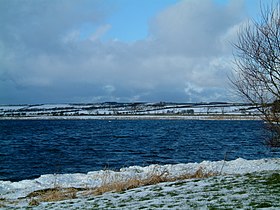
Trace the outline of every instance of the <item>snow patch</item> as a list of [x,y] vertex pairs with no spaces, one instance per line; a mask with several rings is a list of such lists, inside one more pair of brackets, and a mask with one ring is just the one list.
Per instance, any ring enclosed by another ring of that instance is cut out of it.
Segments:
[[204,161],[200,163],[193,163],[170,165],[172,164],[164,165],[152,165],[144,167],[138,166],[133,166],[125,168],[121,168],[120,171],[105,170],[89,172],[86,174],[79,173],[71,174],[51,174],[43,175],[36,179],[30,180],[23,180],[18,182],[0,181],[0,198],[9,199],[16,199],[27,196],[30,193],[39,190],[55,187],[60,187],[64,188],[68,187],[85,188],[95,188],[109,183],[126,181],[132,179],[136,179],[143,180],[149,178],[152,174],[157,175],[165,173],[168,178],[176,178],[186,174],[194,174],[197,170],[202,169],[205,173],[209,172],[209,173],[213,172],[230,175],[233,174],[241,174],[265,171],[280,170],[280,158],[271,159],[249,160],[240,158],[230,161]]

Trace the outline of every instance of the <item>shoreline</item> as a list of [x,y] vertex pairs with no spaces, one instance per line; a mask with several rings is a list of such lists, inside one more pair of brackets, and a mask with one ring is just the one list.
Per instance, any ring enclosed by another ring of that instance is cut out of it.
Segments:
[[5,117],[0,117],[0,120],[262,120],[260,115],[88,115],[86,116],[80,115],[78,116],[27,116]]
[[[134,166],[123,168],[118,171],[108,170],[93,171],[86,173],[58,174],[48,174],[42,175],[38,178],[30,180],[24,180],[16,182],[6,181],[0,181],[2,186],[1,191],[1,201],[0,208],[16,208],[61,209],[65,207],[76,210],[77,206],[87,209],[100,201],[97,207],[104,208],[110,208],[105,201],[114,199],[117,208],[124,207],[119,205],[126,203],[126,207],[130,208],[132,192],[138,192],[140,197],[137,201],[137,205],[147,206],[146,200],[156,200],[161,199],[164,205],[162,198],[171,199],[168,204],[172,203],[176,204],[176,208],[180,206],[185,209],[189,209],[187,204],[182,205],[177,202],[182,199],[175,199],[184,196],[191,194],[196,197],[200,191],[199,197],[204,198],[205,193],[214,193],[213,197],[218,195],[216,193],[222,191],[218,198],[225,198],[224,189],[231,190],[227,194],[235,194],[237,190],[243,193],[237,193],[234,197],[241,194],[247,196],[248,192],[254,191],[251,196],[255,198],[257,192],[263,189],[265,193],[258,196],[261,197],[265,196],[272,204],[277,202],[278,196],[274,196],[274,200],[268,195],[272,193],[269,189],[275,188],[274,192],[277,192],[277,184],[278,174],[280,167],[279,162],[280,158],[268,158],[252,160],[248,160],[241,158],[228,161],[223,160],[217,161],[203,161],[199,163],[188,163],[159,165],[155,164],[143,167],[139,166]],[[255,188],[244,191],[244,184],[254,183]],[[270,186],[262,185],[266,181],[270,181]],[[200,205],[205,205],[205,199],[201,199],[203,203],[198,203]],[[236,185],[238,179],[242,179],[237,186]],[[153,193],[154,196],[145,199]],[[232,205],[236,205],[236,200],[234,200]],[[197,205],[197,198],[193,202]],[[190,199],[186,197],[182,200]],[[239,200],[244,200],[242,196]],[[233,181],[236,184],[232,186]],[[183,186],[189,186],[187,189]],[[228,203],[227,199],[224,203]],[[192,193],[195,189],[195,194]]]

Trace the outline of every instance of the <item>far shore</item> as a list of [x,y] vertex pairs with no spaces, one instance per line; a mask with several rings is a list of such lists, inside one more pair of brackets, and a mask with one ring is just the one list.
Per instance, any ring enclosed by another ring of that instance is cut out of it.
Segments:
[[38,115],[32,116],[22,116],[4,117],[0,117],[0,120],[262,120],[260,115],[221,115],[215,114],[217,115],[76,115],[70,116],[72,115],[66,116],[36,116]]

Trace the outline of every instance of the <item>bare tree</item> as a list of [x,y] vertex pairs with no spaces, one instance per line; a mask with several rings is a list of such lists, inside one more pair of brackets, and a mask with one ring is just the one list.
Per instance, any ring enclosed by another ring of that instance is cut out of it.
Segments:
[[267,6],[261,8],[261,15],[259,19],[250,21],[241,27],[238,34],[238,38],[234,46],[236,50],[234,54],[236,67],[235,75],[231,82],[239,94],[248,101],[256,105],[271,129],[274,131],[278,138],[274,138],[270,143],[274,146],[280,146],[280,75],[280,12],[279,1],[278,4]]

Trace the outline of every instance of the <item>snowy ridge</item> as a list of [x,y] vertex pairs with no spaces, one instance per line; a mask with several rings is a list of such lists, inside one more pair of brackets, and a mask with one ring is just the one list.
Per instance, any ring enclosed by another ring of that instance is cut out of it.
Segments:
[[147,178],[153,174],[161,174],[166,173],[167,177],[172,178],[178,178],[184,174],[193,174],[200,169],[207,173],[214,172],[228,175],[267,171],[280,170],[280,158],[253,160],[247,160],[240,158],[230,161],[204,161],[200,163],[193,163],[170,165],[152,165],[144,167],[136,166],[132,166],[127,168],[123,168],[118,171],[105,170],[89,172],[86,174],[77,173],[73,174],[51,174],[43,175],[36,179],[32,180],[23,180],[18,182],[0,181],[0,199],[18,199],[27,196],[28,194],[37,190],[46,189],[56,187],[67,188],[65,187],[86,188],[96,188],[108,183],[125,181],[133,179],[137,179],[142,180]]
[[163,102],[157,103],[126,103],[106,102],[104,103],[80,104],[42,104],[12,105],[0,105],[0,119],[12,119],[16,118],[18,119],[33,118],[53,119],[57,118],[62,119],[67,119],[85,117],[124,116],[134,116],[153,115],[184,116],[215,115],[228,115],[255,116],[260,114],[256,106],[251,104],[218,102],[208,103],[167,103]]

